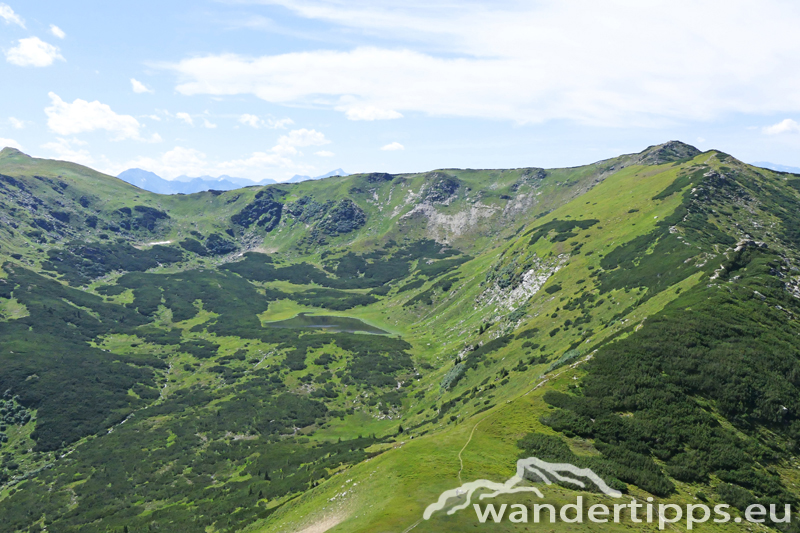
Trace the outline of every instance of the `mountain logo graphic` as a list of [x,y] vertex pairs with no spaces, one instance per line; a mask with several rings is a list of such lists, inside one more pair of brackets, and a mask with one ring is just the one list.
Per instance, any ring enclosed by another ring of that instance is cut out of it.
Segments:
[[516,474],[503,483],[494,482],[489,480],[479,480],[463,484],[460,487],[443,492],[435,503],[429,505],[424,512],[423,517],[426,521],[436,512],[446,508],[450,500],[456,499],[460,502],[448,509],[446,514],[451,515],[468,507],[476,491],[483,489],[490,491],[479,494],[478,499],[482,500],[496,497],[500,495],[527,492],[535,493],[540,498],[545,497],[538,488],[531,486],[518,486],[524,480],[539,480],[550,486],[555,481],[572,484],[581,489],[585,489],[589,481],[605,494],[615,498],[621,497],[622,493],[610,487],[596,474],[590,469],[577,467],[571,464],[563,463],[550,463],[534,457],[517,460]]

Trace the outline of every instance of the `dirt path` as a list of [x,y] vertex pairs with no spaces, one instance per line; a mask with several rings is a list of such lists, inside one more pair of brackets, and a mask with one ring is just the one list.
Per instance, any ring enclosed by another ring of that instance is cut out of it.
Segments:
[[475,432],[479,424],[489,417],[487,416],[477,422],[473,427],[471,431],[468,439],[464,445],[459,452],[458,456],[460,467],[458,473],[458,479],[460,484],[464,484],[463,483],[461,476],[463,469],[463,462],[462,453],[467,447],[470,443]]
[[333,515],[329,515],[297,532],[295,533],[323,533],[336,526],[344,520],[345,516],[341,514],[335,514]]

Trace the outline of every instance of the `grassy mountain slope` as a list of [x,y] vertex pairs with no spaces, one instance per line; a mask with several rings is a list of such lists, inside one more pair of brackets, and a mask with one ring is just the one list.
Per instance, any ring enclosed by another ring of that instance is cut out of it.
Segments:
[[[34,159],[7,148],[0,155],[0,332],[4,402],[0,513],[14,531],[131,531],[255,531],[451,531],[476,525],[470,510],[421,521],[422,511],[443,491],[474,479],[506,480],[520,454],[588,466],[631,495],[686,503],[701,498],[742,508],[750,502],[796,501],[798,334],[798,177],[751,167],[725,154],[669,143],[634,154],[571,169],[443,170],[411,175],[367,174],[285,185],[171,196],[157,196],[77,165]],[[348,317],[388,332],[384,335],[269,326],[303,312]],[[548,502],[574,498],[571,489],[549,487]],[[488,529],[516,531],[508,522]],[[708,529],[732,529],[734,524],[708,525]]]

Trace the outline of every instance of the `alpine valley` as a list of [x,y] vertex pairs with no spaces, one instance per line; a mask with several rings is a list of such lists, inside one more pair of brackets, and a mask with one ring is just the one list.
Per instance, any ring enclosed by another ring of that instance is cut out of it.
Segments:
[[[445,491],[482,478],[500,483],[514,476],[517,458],[529,457],[591,469],[626,497],[670,503],[728,504],[737,518],[751,503],[800,505],[800,176],[751,166],[726,154],[672,142],[590,165],[566,169],[440,170],[416,174],[372,173],[183,195],[158,195],[73,163],[32,158],[8,147],[0,156],[0,530],[35,532],[382,532],[523,531],[525,524],[478,522],[472,508],[423,520],[423,511]],[[580,494],[589,502],[615,503],[612,497],[565,483],[543,486],[548,503],[568,503]],[[602,531],[654,531],[655,525],[627,521],[603,524]],[[791,522],[747,526],[752,530],[798,531],[796,514]],[[697,525],[701,531],[741,531],[734,521]],[[494,498],[495,503],[531,503],[534,495],[528,492]],[[582,526],[561,521],[541,526],[557,532],[582,530]]]

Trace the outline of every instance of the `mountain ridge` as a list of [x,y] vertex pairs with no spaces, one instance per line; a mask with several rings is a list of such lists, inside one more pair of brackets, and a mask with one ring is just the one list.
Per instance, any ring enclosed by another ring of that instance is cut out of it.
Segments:
[[[180,526],[183,531],[300,531],[312,527],[337,531],[460,531],[477,525],[469,510],[421,521],[422,511],[445,491],[474,479],[507,480],[519,455],[592,468],[612,487],[636,498],[683,505],[702,499],[740,513],[751,502],[797,502],[796,471],[800,390],[793,376],[800,375],[800,214],[800,180],[744,164],[728,154],[673,141],[574,169],[442,169],[416,174],[374,173],[185,195],[157,195],[81,167],[0,154],[0,334],[3,348],[0,390],[9,390],[6,454],[0,474],[0,514],[15,531],[38,525],[71,532]],[[311,314],[360,321],[389,335],[283,327],[287,319]],[[607,501],[596,493],[548,484],[547,496],[557,501]],[[648,527],[629,522],[608,527],[646,531]],[[733,523],[713,527],[737,532]]]

